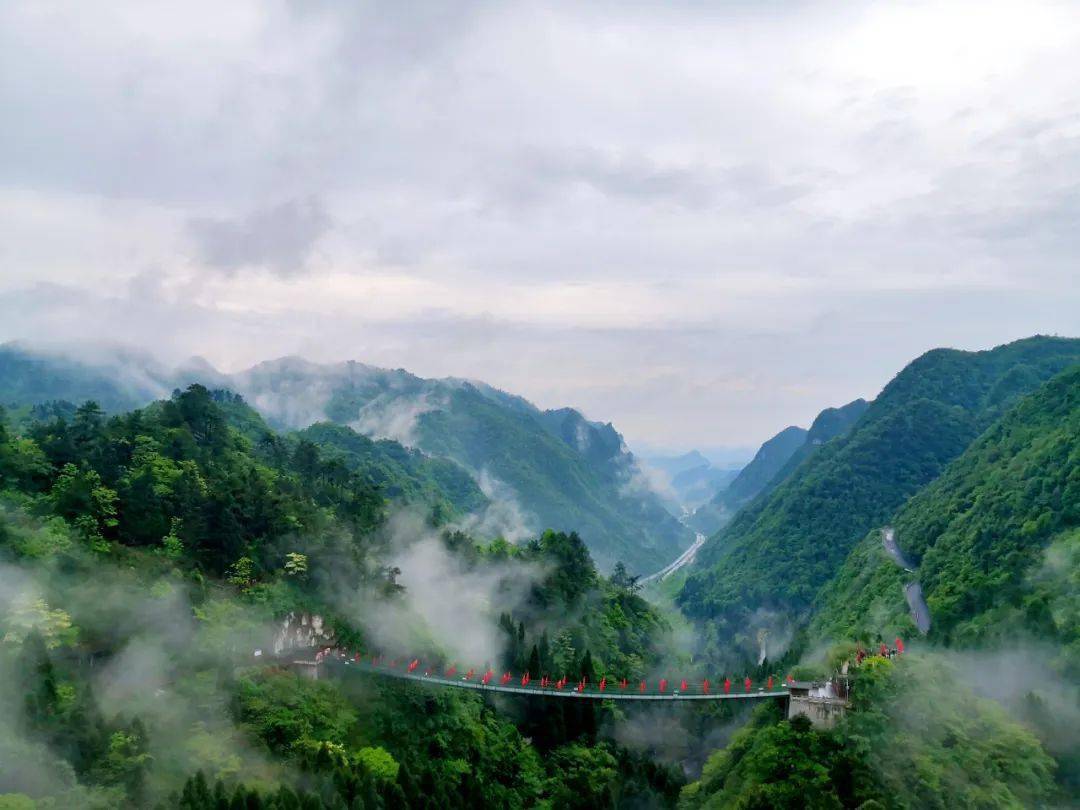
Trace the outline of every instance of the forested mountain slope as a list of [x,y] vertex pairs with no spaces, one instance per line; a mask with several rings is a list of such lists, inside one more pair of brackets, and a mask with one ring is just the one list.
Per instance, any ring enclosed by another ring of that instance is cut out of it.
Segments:
[[609,424],[588,421],[572,408],[542,411],[524,399],[480,383],[456,379],[426,380],[402,370],[380,369],[353,362],[322,366],[295,357],[267,362],[236,374],[222,374],[203,361],[193,361],[177,370],[165,371],[146,357],[122,356],[96,364],[82,363],[53,354],[35,353],[11,344],[0,348],[0,404],[27,406],[57,399],[79,402],[99,394],[109,411],[136,407],[191,383],[237,391],[277,429],[301,429],[320,421],[346,425],[374,439],[390,439],[461,466],[485,489],[489,498],[505,505],[502,529],[520,535],[548,528],[579,531],[605,571],[621,559],[635,571],[647,573],[667,563],[692,541],[692,533],[675,519],[650,487],[617,431]]
[[849,434],[823,446],[776,489],[739,513],[733,522],[701,550],[700,569],[689,578],[677,600],[689,615],[710,625],[712,639],[727,640],[746,629],[751,615],[763,608],[776,612],[779,622],[805,617],[819,588],[835,575],[850,550],[871,528],[882,525],[905,500],[931,481],[1016,400],[1080,359],[1080,340],[1036,337],[981,352],[933,350],[911,363],[884,389]]
[[313,414],[376,436],[390,436],[434,456],[452,459],[472,472],[485,485],[490,498],[515,500],[522,508],[527,532],[548,528],[578,531],[603,569],[621,560],[634,570],[645,573],[666,563],[691,541],[690,532],[665,509],[659,497],[650,490],[617,431],[611,425],[591,422],[571,408],[542,412],[523,399],[484,385],[458,380],[425,380],[401,371],[374,369],[354,363],[326,366],[288,360],[265,363],[236,377],[236,386],[259,406],[287,423],[300,426]]
[[937,656],[915,654],[892,660],[874,657],[851,671],[851,709],[832,731],[815,728],[802,716],[788,721],[772,704],[759,708],[751,722],[736,733],[729,744],[709,757],[700,780],[684,788],[680,803],[681,810],[725,810],[730,807],[791,810],[841,808],[908,810],[967,808],[1071,807],[1068,796],[1058,795],[1053,782],[1054,763],[1031,730],[1005,715],[995,702],[974,696],[959,674]]
[[710,502],[697,509],[690,520],[691,524],[700,531],[711,534],[727,522],[741,506],[749,502],[762,491],[806,440],[807,432],[804,428],[789,426],[762,444],[752,460],[745,466],[728,486],[716,494]]
[[764,494],[769,492],[791,476],[795,469],[827,442],[847,434],[851,430],[869,407],[868,401],[860,398],[840,407],[825,409],[815,418],[803,442],[762,490],[758,494]]
[[474,480],[462,467],[447,459],[431,457],[391,440],[373,440],[345,426],[325,422],[315,424],[294,434],[299,442],[310,442],[330,460],[340,460],[348,471],[360,472],[387,497],[414,503],[437,503],[442,501],[460,516],[474,513],[484,508],[488,500]]
[[146,358],[140,358],[135,364],[141,371],[136,374],[120,374],[119,366],[126,365],[123,358],[117,358],[114,366],[104,363],[97,365],[56,355],[33,352],[17,343],[0,344],[0,406],[26,406],[60,400],[75,403],[93,400],[109,411],[125,410],[141,406],[168,391],[167,384],[159,381]]
[[711,534],[730,521],[737,511],[755,498],[765,495],[789,477],[799,465],[825,443],[848,432],[866,410],[868,403],[861,398],[841,407],[824,409],[814,420],[809,430],[790,426],[763,445],[754,459],[727,488],[719,492],[710,503],[696,511],[691,522],[698,530]]
[[900,585],[916,577],[921,583],[933,618],[932,637],[947,644],[982,644],[1023,634],[1054,642],[1073,670],[1080,665],[1080,625],[1077,610],[1077,564],[1080,548],[1080,365],[1059,374],[1020,402],[993,425],[932,483],[904,504],[892,520],[900,547],[916,567],[914,574],[905,574],[884,554],[879,531],[872,531],[855,549],[822,594],[813,625],[814,635],[838,638],[912,632]]
[[[602,578],[578,535],[548,532],[516,547],[501,540],[483,544],[459,532],[441,531],[429,521],[394,524],[385,495],[360,472],[365,443],[338,434],[319,447],[310,437],[248,437],[254,417],[237,397],[194,386],[164,402],[110,417],[92,404],[16,428],[0,417],[0,766],[0,785],[14,807],[172,807],[379,808],[671,805],[682,779],[678,773],[602,738],[603,710],[571,704],[552,711],[521,702],[498,709],[476,695],[375,681],[311,681],[252,651],[264,649],[288,613],[319,613],[341,643],[372,651],[372,640],[444,665],[464,641],[487,638],[486,656],[493,667],[545,666],[568,677],[642,677],[657,661],[665,623],[627,584]],[[434,605],[423,587],[426,576],[439,582]],[[440,634],[432,620],[451,621],[456,633]]]

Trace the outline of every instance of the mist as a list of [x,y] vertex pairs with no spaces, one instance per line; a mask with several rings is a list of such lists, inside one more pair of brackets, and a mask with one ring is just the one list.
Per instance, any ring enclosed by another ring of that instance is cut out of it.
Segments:
[[436,654],[472,667],[501,661],[505,640],[497,624],[498,614],[516,609],[527,600],[532,585],[541,582],[546,572],[541,565],[510,558],[502,561],[482,560],[474,565],[448,549],[440,531],[431,527],[422,514],[414,510],[400,510],[390,517],[383,531],[389,551],[383,561],[386,566],[401,571],[394,579],[404,589],[390,598],[370,590],[341,588],[335,601],[343,614],[360,626],[377,650],[394,655]]

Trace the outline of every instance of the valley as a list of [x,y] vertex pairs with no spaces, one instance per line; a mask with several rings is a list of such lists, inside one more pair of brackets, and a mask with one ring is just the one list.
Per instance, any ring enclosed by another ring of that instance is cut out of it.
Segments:
[[[539,411],[520,398],[478,385],[423,381],[400,372],[342,371],[289,363],[245,394],[196,382],[124,411],[118,393],[109,412],[78,392],[106,392],[104,370],[11,348],[0,351],[1,778],[19,793],[102,808],[173,803],[208,808],[221,798],[271,806],[733,806],[759,795],[775,806],[793,806],[810,789],[814,806],[863,806],[869,800],[920,808],[933,794],[965,803],[989,790],[1023,805],[1072,795],[1080,777],[1080,744],[1068,730],[1070,710],[1043,710],[1074,691],[1079,342],[1037,337],[984,353],[935,353],[915,360],[872,402],[824,410],[808,430],[769,441],[743,471],[717,481],[732,516],[714,534],[670,532],[667,545],[608,526],[611,544],[563,523],[545,526],[524,477],[511,492],[490,481],[486,459],[545,458],[546,487],[593,511],[585,525],[606,521],[617,503],[623,520],[680,525],[660,490],[650,494],[619,489],[636,461],[610,423],[591,422],[575,410]],[[1052,650],[1040,682],[986,691],[964,655],[1005,656],[1016,644]],[[398,384],[444,395],[394,440],[352,418],[377,400],[390,424],[414,406]],[[299,390],[335,391],[315,422],[287,403]],[[940,782],[903,787],[904,774],[932,759]],[[267,653],[285,621],[319,621]],[[991,766],[993,745],[1024,752],[1013,767]],[[774,757],[828,776],[811,788]]]

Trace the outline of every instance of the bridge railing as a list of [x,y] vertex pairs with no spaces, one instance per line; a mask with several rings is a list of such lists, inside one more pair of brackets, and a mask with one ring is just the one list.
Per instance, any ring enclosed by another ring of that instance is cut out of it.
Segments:
[[453,665],[446,667],[422,665],[419,659],[384,659],[379,656],[363,656],[359,653],[335,649],[323,649],[316,654],[316,663],[330,664],[336,667],[448,687],[533,696],[649,701],[747,699],[782,697],[789,694],[788,683],[772,676],[756,684],[747,676],[737,685],[729,676],[714,682],[704,678],[700,681],[658,679],[651,682],[604,678],[592,683],[582,680],[574,682],[567,678],[553,679],[547,676],[534,677],[529,673],[517,675],[510,672],[498,673],[489,668],[482,672],[474,668],[463,672]]

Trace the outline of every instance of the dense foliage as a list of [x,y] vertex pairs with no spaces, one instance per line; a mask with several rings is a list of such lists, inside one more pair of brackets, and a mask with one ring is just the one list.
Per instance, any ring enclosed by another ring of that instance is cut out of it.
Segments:
[[44,806],[318,807],[611,807],[620,802],[670,805],[682,784],[678,772],[625,750],[604,737],[605,710],[579,706],[552,712],[518,702],[491,705],[478,696],[361,678],[312,682],[276,665],[252,666],[251,650],[265,645],[274,621],[289,611],[319,611],[347,644],[365,645],[365,628],[348,622],[343,583],[367,605],[404,603],[407,594],[386,562],[398,537],[385,529],[390,495],[434,505],[426,524],[465,571],[528,569],[530,592],[504,617],[506,666],[558,667],[573,677],[640,672],[654,660],[664,623],[638,595],[625,572],[613,582],[599,575],[584,542],[575,534],[549,532],[518,547],[499,539],[482,545],[460,532],[438,531],[444,505],[455,502],[456,471],[418,455],[399,452],[332,426],[296,435],[276,435],[235,395],[195,386],[140,411],[108,417],[92,402],[76,408],[58,403],[20,415],[19,426],[0,422],[0,786]]
[[815,418],[809,430],[790,426],[763,444],[753,459],[728,487],[718,493],[709,504],[695,512],[691,523],[700,530],[712,534],[728,522],[740,508],[754,499],[773,490],[791,475],[796,468],[826,443],[849,432],[868,407],[868,403],[860,398],[838,408],[827,408]]
[[690,541],[690,534],[665,508],[648,488],[635,481],[631,458],[620,451],[622,438],[609,427],[604,431],[585,421],[578,413],[548,415],[505,407],[469,385],[448,393],[447,406],[421,415],[418,425],[419,445],[427,452],[454,459],[472,470],[482,470],[511,489],[543,527],[579,532],[602,569],[609,570],[620,560],[639,573],[650,573],[673,559]]
[[[619,433],[609,424],[590,422],[572,408],[542,411],[523,399],[480,383],[453,379],[427,380],[401,370],[380,369],[353,362],[323,366],[292,357],[268,362],[228,376],[197,360],[177,370],[162,369],[149,359],[129,353],[86,362],[33,352],[13,344],[0,346],[0,404],[24,409],[50,400],[96,400],[110,413],[149,403],[164,392],[193,383],[241,392],[276,429],[301,429],[317,422],[318,443],[335,443],[339,460],[363,461],[373,479],[392,498],[406,478],[427,495],[433,478],[456,511],[463,512],[480,502],[474,485],[461,480],[458,464],[497,499],[512,507],[501,529],[519,536],[548,529],[579,532],[602,570],[610,570],[620,559],[641,575],[659,569],[692,542],[692,533],[670,514],[640,474]],[[397,439],[428,454],[428,465],[389,442],[365,446],[324,423],[353,426],[358,432]]]
[[994,703],[974,697],[950,669],[933,657],[908,657],[895,662],[873,657],[852,672],[852,709],[833,731],[814,729],[805,718],[783,719],[774,706],[761,707],[752,722],[738,732],[730,744],[709,758],[700,781],[685,787],[680,804],[686,810],[701,808],[814,808],[1006,808],[1038,806],[1053,796],[1052,762],[1029,732],[1007,718]]
[[328,423],[317,423],[297,433],[299,440],[310,442],[331,459],[340,459],[350,471],[362,471],[368,482],[390,498],[407,502],[438,504],[446,512],[466,515],[482,509],[487,504],[487,499],[474,480],[463,468],[448,459],[434,458],[390,440],[373,440],[345,426]]
[[1080,360],[1080,341],[1052,338],[1031,338],[984,352],[933,350],[910,364],[885,388],[849,434],[826,444],[771,493],[747,507],[701,551],[701,570],[689,577],[678,599],[685,612],[705,624],[714,642],[729,640],[745,630],[755,612],[767,608],[790,620],[804,617],[820,588],[834,576],[853,547],[873,527],[882,525],[906,499],[937,477],[994,419],[1048,378]]
[[872,631],[910,630],[899,583],[913,577],[921,581],[933,618],[932,637],[956,644],[984,643],[1024,631],[1055,642],[1063,650],[1071,650],[1070,667],[1079,666],[1077,624],[1065,604],[1074,588],[1068,563],[1080,520],[1080,366],[1064,372],[1030,395],[990,428],[933,483],[906,503],[893,520],[901,547],[916,564],[915,575],[904,575],[884,554],[876,531],[854,552],[824,595],[815,625],[824,633],[852,635]]

